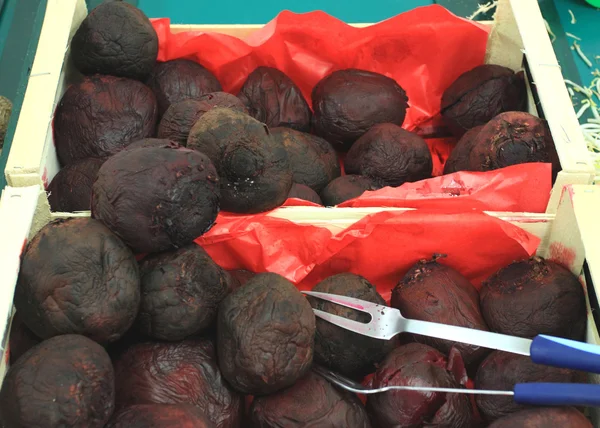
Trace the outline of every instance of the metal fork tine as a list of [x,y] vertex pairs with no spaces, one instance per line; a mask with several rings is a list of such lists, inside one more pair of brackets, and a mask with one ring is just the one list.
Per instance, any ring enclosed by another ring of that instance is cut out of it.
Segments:
[[370,302],[350,297],[340,295],[336,295],[327,293],[302,291],[304,294],[324,300],[329,301],[333,303],[353,309],[371,314],[380,308],[390,309],[389,307],[380,305]]
[[374,329],[370,328],[370,324],[365,324],[355,321],[323,311],[317,309],[313,309],[316,316],[336,325],[363,335],[378,339],[385,339],[385,337],[379,333]]

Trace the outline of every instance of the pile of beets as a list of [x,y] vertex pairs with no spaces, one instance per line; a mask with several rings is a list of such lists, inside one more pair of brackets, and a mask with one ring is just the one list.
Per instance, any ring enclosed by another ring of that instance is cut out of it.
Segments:
[[[363,397],[340,389],[310,370],[314,362],[371,386],[404,385],[461,388],[510,389],[516,382],[585,382],[585,375],[571,370],[535,365],[526,357],[421,336],[401,335],[388,342],[365,337],[315,318],[313,308],[361,321],[365,315],[348,308],[306,297],[290,281],[276,274],[224,270],[193,240],[211,228],[219,211],[258,213],[275,208],[291,196],[332,206],[369,190],[424,179],[432,175],[432,156],[423,138],[401,128],[408,104],[407,94],[394,80],[376,73],[356,69],[334,71],[314,87],[312,110],[294,83],[282,71],[262,66],[251,72],[238,95],[224,93],[218,80],[204,67],[187,59],[157,63],[158,39],[144,13],[124,2],[111,0],[94,9],[77,30],[71,45],[71,59],[82,75],[63,95],[54,115],[54,138],[62,169],[48,187],[54,211],[92,210],[92,217],[53,221],[42,228],[24,249],[14,302],[17,310],[10,335],[11,366],[0,390],[0,425],[4,427],[158,428],[171,427],[222,428],[281,427],[348,428],[429,427],[591,427],[581,412],[573,408],[529,408],[515,404],[510,397],[397,391]],[[479,292],[462,274],[445,265],[443,254],[417,262],[394,287],[390,304],[407,317],[532,338],[541,333],[583,341],[587,325],[584,290],[576,277],[555,262],[538,258],[515,262],[490,277]],[[446,165],[446,171],[484,171],[524,162],[550,162],[560,169],[547,123],[524,112],[526,96],[523,75],[495,65],[483,65],[463,74],[447,89],[442,101],[442,114],[460,140]],[[344,272],[325,279],[314,290],[386,304],[376,287],[362,276]],[[345,175],[341,173],[339,154],[343,152]]]

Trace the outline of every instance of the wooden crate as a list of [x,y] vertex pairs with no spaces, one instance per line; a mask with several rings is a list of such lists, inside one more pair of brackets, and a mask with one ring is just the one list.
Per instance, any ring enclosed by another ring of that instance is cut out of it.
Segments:
[[[495,213],[491,214],[541,238],[537,254],[543,257],[556,257],[567,266],[576,275],[580,276],[587,290],[588,324],[586,339],[588,343],[600,345],[600,338],[594,314],[598,315],[598,304],[597,297],[600,293],[600,247],[595,243],[600,242],[600,228],[596,227],[595,208],[600,205],[600,187],[591,185],[569,185],[563,191],[555,214],[533,214]],[[0,314],[2,337],[0,345],[0,385],[8,367],[9,355],[8,341],[12,318],[14,314],[13,296],[20,265],[20,256],[25,243],[34,236],[37,231],[33,226],[39,224],[45,225],[50,219],[35,219],[35,212],[39,197],[40,185],[18,188],[6,187],[0,200],[0,235],[4,241],[0,249]],[[327,227],[336,234],[374,210],[339,209],[341,210],[303,209],[300,221]],[[65,218],[71,216],[53,212],[51,219]],[[600,376],[593,376],[591,380],[596,383],[600,383]],[[591,415],[595,422],[595,426],[599,426],[597,415]],[[89,213],[81,213],[76,216],[89,216]],[[561,253],[570,255],[561,260]]]
[[[592,184],[595,176],[595,171],[566,88],[536,0],[500,0],[494,21],[482,23],[491,27],[487,49],[486,62],[507,66],[515,70],[522,69],[525,63],[529,83],[528,87],[530,112],[547,119],[557,148],[562,168],[555,183],[546,212],[551,214],[556,212],[563,187],[568,184]],[[70,61],[69,42],[87,13],[85,0],[48,0],[46,15],[21,112],[5,171],[8,185],[14,187],[40,185],[41,189],[37,209],[36,221],[41,222],[34,226],[34,230],[52,218],[44,187],[60,169],[52,137],[51,123],[55,107],[69,83],[77,74]],[[189,31],[216,32],[244,38],[263,25],[172,25],[173,31]],[[302,219],[307,210],[297,207],[277,208],[271,215],[291,219]],[[338,208],[319,209],[337,212]],[[370,24],[352,24],[362,28]],[[534,91],[539,99],[536,107]],[[359,210],[353,215],[360,216],[363,211]],[[345,209],[340,216],[347,216]]]

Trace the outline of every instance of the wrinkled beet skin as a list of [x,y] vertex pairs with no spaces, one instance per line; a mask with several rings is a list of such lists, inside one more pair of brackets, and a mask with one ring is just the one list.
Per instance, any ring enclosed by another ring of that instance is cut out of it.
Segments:
[[[530,357],[499,351],[493,351],[480,365],[475,378],[475,385],[477,389],[492,390],[512,390],[517,383],[544,382],[577,383],[581,377],[576,371],[536,364],[531,361]],[[528,407],[518,404],[509,396],[491,396],[476,395],[475,400],[482,416],[489,422]]]
[[544,121],[528,113],[522,112],[506,112],[495,117],[484,126],[475,138],[476,140],[469,157],[469,171],[489,171],[513,165],[532,162],[553,163],[553,176],[560,169],[560,165],[552,137]]
[[63,335],[46,340],[28,351],[9,369],[0,392],[0,425],[13,428],[45,427],[102,428],[110,417],[114,409],[114,373],[110,358],[102,346],[81,335]]
[[354,69],[348,69],[333,72],[321,80],[314,88],[312,93],[313,111],[313,127],[316,134],[324,138],[338,148],[344,150],[348,150],[352,144],[374,125],[380,123],[391,123],[401,126],[404,121],[408,103],[408,99],[404,90],[392,79],[377,73]]
[[54,139],[59,160],[63,167],[77,160],[93,157],[101,158],[111,156],[133,141],[152,136],[155,131],[157,116],[156,99],[151,90],[140,82],[128,79],[109,76],[93,76],[84,78],[82,82],[69,86],[56,108],[54,119]]
[[10,363],[12,365],[26,352],[33,347],[41,342],[41,339],[36,336],[23,322],[19,312],[14,315],[11,326],[9,341]]
[[489,428],[547,428],[551,427],[570,428],[592,428],[592,424],[581,412],[574,408],[570,407],[559,407],[557,408],[541,408],[527,409],[507,416],[497,420],[490,425]]
[[254,428],[279,428],[283,426],[287,428],[371,428],[369,418],[363,405],[356,395],[334,387],[331,383],[311,371],[291,387],[273,395],[255,398],[252,403],[250,413]]
[[225,298],[219,307],[217,329],[217,338],[219,365],[224,376],[233,387],[240,392],[252,395],[264,395],[274,393],[293,384],[309,370],[313,359],[315,328],[315,317],[309,303],[293,284],[281,276],[273,273],[262,273],[255,276],[242,287],[238,289]]
[[218,305],[233,289],[234,283],[229,273],[216,264],[204,249],[194,243],[176,251],[152,255],[144,259],[140,265],[142,299],[138,321],[141,332],[156,339],[174,341],[202,333],[213,325],[216,319]]
[[[430,426],[452,428],[462,428],[471,426],[473,418],[471,403],[467,395],[462,394],[429,393],[413,391],[389,391],[381,394],[369,395],[367,401],[367,409],[372,416],[372,422],[380,428],[396,428]],[[391,352],[378,369],[372,381],[372,386],[376,388],[394,385],[399,386],[423,386],[453,388],[460,388],[460,384],[447,369],[447,361],[445,356],[435,349],[423,344],[412,343],[397,348]]]
[[312,202],[320,205],[324,204],[319,196],[314,190],[307,186],[300,184],[294,183],[287,198],[295,198],[304,200]]
[[165,404],[159,405],[154,404],[150,405],[136,405],[126,408],[113,416],[105,428],[180,428],[214,428],[217,426],[209,421],[201,409],[195,406],[188,404]]
[[123,151],[144,148],[169,147],[175,149],[182,147],[176,142],[168,139],[154,138],[147,138],[145,139],[138,140],[131,143],[123,149]]
[[317,193],[323,190],[329,182],[341,175],[340,164],[336,153],[332,146],[326,141],[319,137],[291,129],[279,127],[270,129],[272,136],[285,147],[289,160],[293,175],[293,181],[299,184],[303,184],[311,188]]
[[[393,341],[380,340],[367,337],[342,328],[321,319],[316,319],[315,352],[314,358],[316,362],[343,374],[354,377],[362,377],[375,370],[375,364],[382,360],[393,347]],[[385,306],[386,302],[371,283],[361,276],[349,273],[341,273],[327,278],[316,285],[312,291],[356,298]],[[367,322],[369,317],[355,310],[320,299],[310,298],[311,307],[356,321]]]
[[183,148],[155,147],[123,151],[108,159],[99,170],[97,181],[93,184],[92,205],[92,216],[101,220],[128,245],[138,253],[153,253],[181,247],[188,244],[211,228],[218,214],[220,197],[219,178],[215,168],[207,156],[201,153]]
[[157,100],[159,118],[173,104],[188,99],[195,99],[207,94],[223,90],[218,80],[211,72],[201,65],[193,61],[184,59],[178,59],[165,62],[157,63],[151,73],[146,83],[151,88],[155,95]]
[[92,185],[96,178],[99,169],[103,163],[105,159],[93,158],[87,158],[73,163],[61,169],[53,179],[46,190],[48,194],[48,201],[53,212],[70,212],[90,210],[91,202]]
[[460,171],[468,171],[470,168],[469,164],[470,154],[474,146],[477,142],[477,136],[483,127],[483,125],[481,125],[468,130],[460,139],[451,152],[444,166],[444,174],[454,173]]
[[233,280],[234,289],[238,288],[245,285],[249,280],[256,276],[256,273],[242,269],[237,270],[232,270],[228,271],[231,276]]
[[[407,318],[453,325],[487,331],[489,330],[480,311],[478,292],[470,282],[458,272],[451,268],[438,263],[434,260],[423,260],[414,265],[392,291],[391,306],[398,309]],[[416,341],[432,346],[447,354],[453,345],[458,349],[467,365],[479,361],[488,353],[489,349],[456,342],[436,339],[423,336],[414,336]]]
[[551,335],[576,340],[584,340],[586,328],[586,307],[584,290],[577,277],[565,268],[551,261],[535,257],[530,260],[515,262],[499,271],[483,283],[480,293],[481,310],[485,320],[492,331],[523,337],[532,338],[539,334]]
[[366,191],[373,191],[382,188],[381,184],[374,179],[363,176],[350,174],[352,175],[345,175],[335,179],[327,185],[320,194],[320,196],[325,206],[334,206],[355,198],[360,196]]
[[208,418],[219,428],[240,428],[243,415],[243,397],[238,394],[226,383],[219,370],[213,343],[206,339],[188,339],[177,343],[161,342],[148,342],[135,345],[128,349],[115,363],[116,389],[116,409],[120,410],[130,405],[147,404],[192,404],[200,408]]
[[527,96],[525,81],[523,72],[514,73],[511,69],[497,65],[486,64],[478,66],[464,73],[447,88],[442,97],[441,108],[442,115],[451,129],[457,136],[461,136],[466,131],[477,126],[484,125],[498,114],[509,111],[525,111]]
[[384,185],[396,187],[408,182],[414,182],[431,177],[433,166],[432,156],[425,140],[416,134],[405,130],[399,126],[389,123],[375,125],[361,137],[357,140],[349,151],[344,161],[345,173],[350,174],[362,175],[376,179]]
[[85,335],[98,342],[104,344],[115,341],[129,329],[136,317],[140,301],[138,266],[133,253],[108,229],[101,222],[88,218],[72,218],[52,222],[43,227],[27,245],[22,256],[21,266],[15,294],[14,303],[24,322],[38,337],[43,338],[72,333]]
[[215,107],[203,115],[193,126],[188,139],[188,147],[206,154],[215,164],[221,180],[221,208],[225,211],[250,214],[268,211],[282,205],[286,200],[292,185],[292,173],[287,154],[283,145],[274,139],[266,125],[245,114],[231,109]]
[[71,41],[71,57],[76,68],[84,74],[104,74],[125,77],[142,80],[150,73],[156,61],[158,53],[158,37],[151,23],[142,11],[125,2],[115,1],[104,3],[92,10],[82,23]]
[[240,90],[238,97],[247,108],[251,116],[270,127],[286,127],[305,132],[310,131],[310,126],[312,113],[300,90],[292,80],[282,72],[274,68],[262,66],[257,68],[250,74]]
[[187,145],[187,141],[190,131],[197,120],[205,113],[214,107],[221,107],[230,108],[246,114],[248,113],[247,109],[239,99],[233,95],[223,92],[215,92],[207,94],[196,99],[188,99],[172,104],[164,113],[158,127],[158,137],[171,139],[184,146]]

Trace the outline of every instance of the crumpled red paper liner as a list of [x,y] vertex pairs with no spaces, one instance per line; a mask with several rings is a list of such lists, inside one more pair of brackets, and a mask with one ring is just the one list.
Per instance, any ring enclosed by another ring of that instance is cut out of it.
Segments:
[[244,40],[222,34],[194,31],[171,33],[169,19],[156,19],[152,23],[159,37],[158,61],[186,58],[197,61],[216,75],[225,90],[236,95],[249,73],[259,66],[271,66],[283,71],[298,85],[310,104],[312,89],[318,81],[331,72],[339,69],[358,68],[383,74],[396,80],[408,93],[410,107],[403,127],[412,131],[421,123],[428,121],[439,113],[441,96],[446,88],[461,74],[484,62],[489,30],[475,22],[458,17],[439,5],[433,5],[414,9],[365,28],[353,27],[321,11],[300,14],[284,11],[262,28],[254,32]]
[[256,272],[275,272],[296,283],[301,290],[311,289],[316,283],[334,274],[348,272],[362,275],[374,284],[385,299],[389,300],[391,290],[414,263],[421,259],[431,258],[433,254],[448,254],[440,262],[456,269],[468,278],[478,289],[482,280],[511,262],[529,257],[535,253],[540,241],[537,237],[510,223],[480,212],[442,213],[436,210],[423,209],[403,212],[396,211],[379,213],[367,216],[340,232],[334,234],[326,228],[299,224],[266,215],[252,216],[219,215],[215,226],[206,234],[196,240],[218,264],[227,269],[246,269]]

